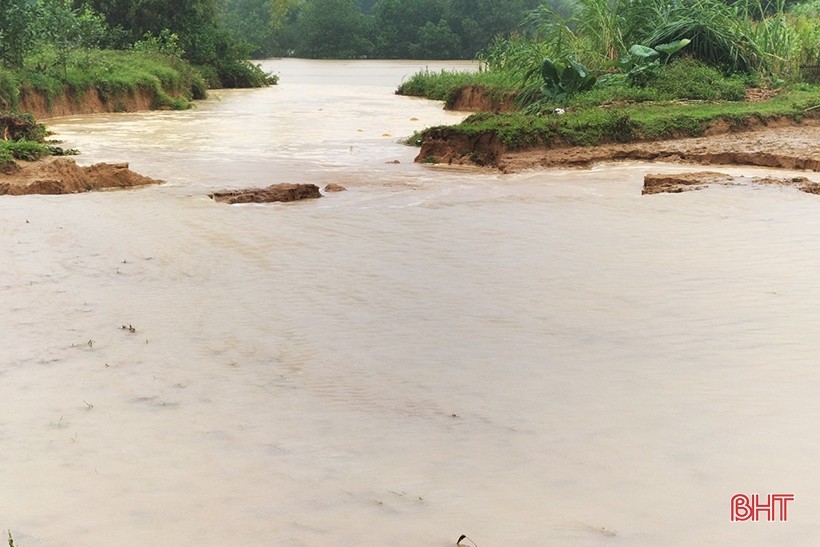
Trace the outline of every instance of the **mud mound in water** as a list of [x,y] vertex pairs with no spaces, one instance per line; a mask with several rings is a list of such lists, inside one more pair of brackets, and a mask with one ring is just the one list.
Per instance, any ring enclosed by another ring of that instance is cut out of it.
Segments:
[[153,184],[159,184],[163,181],[143,176],[130,170],[127,163],[110,164],[102,163],[84,167],[78,166],[73,159],[63,158],[52,158],[43,161],[27,163],[9,164],[0,174],[0,195],[61,194],[68,194],[117,188],[128,188]]
[[711,185],[737,186],[746,185],[767,185],[790,186],[807,193],[820,194],[820,183],[814,182],[804,177],[781,178],[777,177],[754,177],[736,176],[715,172],[696,172],[669,174],[645,174],[642,194],[675,193],[701,189]]
[[218,192],[208,195],[216,201],[232,204],[253,203],[286,202],[322,197],[318,186],[314,184],[304,184],[282,183],[272,185],[265,188],[253,188]]

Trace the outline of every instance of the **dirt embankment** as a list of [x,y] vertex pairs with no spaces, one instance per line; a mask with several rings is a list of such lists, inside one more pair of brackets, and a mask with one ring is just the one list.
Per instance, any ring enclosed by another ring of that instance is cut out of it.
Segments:
[[73,159],[58,157],[36,162],[22,162],[6,166],[4,173],[0,174],[0,195],[59,194],[67,194],[117,188],[127,188],[162,183],[163,181],[143,176],[130,170],[127,163],[113,164],[101,163],[86,167],[78,166]]
[[515,109],[514,98],[514,94],[508,94],[501,97],[495,97],[484,87],[480,85],[466,85],[455,91],[446,103],[445,108],[449,110],[467,112],[492,112],[496,113],[510,111]]
[[716,123],[703,137],[621,144],[607,144],[593,147],[563,146],[545,147],[522,150],[508,150],[494,133],[466,135],[443,128],[429,132],[416,159],[417,162],[431,163],[470,164],[497,168],[504,172],[512,172],[535,168],[588,166],[595,163],[619,160],[667,161],[705,164],[746,165],[820,171],[820,119],[807,119],[801,124],[784,119],[765,123],[752,124],[744,132],[732,132],[728,124]]
[[494,132],[486,132],[470,134],[454,131],[447,127],[438,127],[430,130],[426,133],[420,151],[414,161],[424,163],[441,163],[461,165],[468,164],[492,167],[499,167],[499,159],[507,151],[505,146]]
[[149,87],[142,87],[133,92],[124,92],[108,95],[93,87],[82,93],[67,92],[57,97],[48,98],[45,93],[28,89],[20,92],[18,111],[32,113],[37,119],[41,119],[78,114],[92,114],[114,112],[129,112],[153,109],[156,98],[156,92]]

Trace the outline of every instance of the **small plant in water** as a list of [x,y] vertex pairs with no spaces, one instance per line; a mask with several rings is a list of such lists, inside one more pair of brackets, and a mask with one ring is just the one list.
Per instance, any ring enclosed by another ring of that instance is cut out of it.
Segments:
[[8,543],[9,547],[15,547],[14,542],[11,531],[9,529],[8,534]]

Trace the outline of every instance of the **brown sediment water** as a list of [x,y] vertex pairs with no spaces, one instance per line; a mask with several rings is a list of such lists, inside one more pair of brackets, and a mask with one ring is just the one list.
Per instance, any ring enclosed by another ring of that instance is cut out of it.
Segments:
[[[264,65],[282,74],[279,87],[215,93],[193,111],[81,116],[53,120],[50,127],[67,147],[82,149],[78,162],[129,162],[133,170],[169,183],[126,192],[0,198],[0,529],[12,529],[16,545],[306,545],[450,546],[464,533],[481,545],[801,545],[814,543],[820,482],[814,470],[820,437],[812,419],[820,410],[816,394],[820,289],[820,198],[786,187],[714,187],[695,192],[641,196],[644,174],[694,168],[632,162],[504,175],[492,170],[423,167],[412,162],[417,150],[395,143],[416,129],[461,119],[435,103],[392,95],[396,83],[425,65],[411,62],[276,60]],[[208,192],[283,182],[339,183],[349,190],[300,203],[229,206],[211,201]],[[795,493],[786,523],[730,523],[730,498],[737,493]],[[721,167],[721,173],[750,176],[795,174],[763,168]]]

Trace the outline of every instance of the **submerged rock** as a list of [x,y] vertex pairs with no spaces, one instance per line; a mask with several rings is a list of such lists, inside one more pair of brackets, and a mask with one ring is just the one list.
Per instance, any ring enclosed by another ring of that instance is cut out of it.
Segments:
[[338,192],[345,191],[348,189],[347,188],[339,184],[335,183],[330,183],[325,186],[324,191],[327,192]]
[[208,196],[216,201],[231,204],[253,203],[286,202],[322,197],[318,185],[312,184],[279,183],[271,185],[265,188],[254,188],[216,192]]

